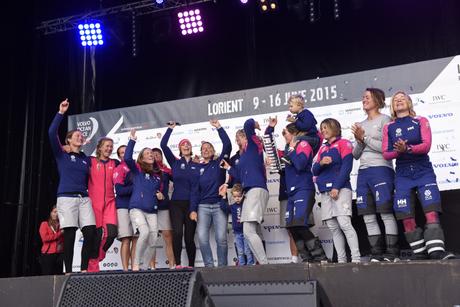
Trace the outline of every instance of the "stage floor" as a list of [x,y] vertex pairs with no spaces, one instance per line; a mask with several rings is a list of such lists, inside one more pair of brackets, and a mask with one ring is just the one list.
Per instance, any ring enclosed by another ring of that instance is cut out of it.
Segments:
[[[448,261],[419,261],[390,263],[334,264],[290,264],[244,267],[198,268],[206,285],[213,285],[233,283],[249,283],[254,282],[316,280],[318,284],[318,293],[322,306],[428,306],[460,306],[460,260],[450,260]],[[10,278],[0,279],[0,303],[1,307],[12,306],[56,306],[62,286],[68,276],[38,276],[34,277]]]

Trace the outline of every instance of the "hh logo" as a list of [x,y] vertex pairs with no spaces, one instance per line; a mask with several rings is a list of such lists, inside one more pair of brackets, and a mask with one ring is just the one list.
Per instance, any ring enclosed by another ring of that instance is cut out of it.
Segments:
[[407,207],[407,199],[398,199],[397,202],[398,209],[399,208]]

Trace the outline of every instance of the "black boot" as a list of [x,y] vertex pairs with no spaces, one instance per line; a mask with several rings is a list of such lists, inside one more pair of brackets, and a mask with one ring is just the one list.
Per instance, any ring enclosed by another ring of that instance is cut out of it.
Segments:
[[428,256],[425,245],[425,241],[423,237],[423,231],[421,228],[417,227],[414,231],[410,232],[405,232],[405,235],[406,239],[410,246],[413,252],[413,256],[411,260],[425,260],[429,257]]
[[456,258],[453,254],[445,251],[444,240],[444,234],[440,224],[435,223],[431,224],[427,224],[425,227],[424,238],[427,252],[430,259],[436,259],[443,260]]
[[306,242],[306,246],[313,258],[312,261],[315,262],[326,262],[329,260],[326,256],[320,241],[319,238],[316,237]]
[[312,258],[309,252],[305,247],[304,241],[302,240],[297,240],[295,243],[297,248],[298,254],[298,256],[301,262],[309,262],[313,259]]
[[383,256],[385,261],[392,262],[396,262],[400,260],[400,251],[398,243],[398,235],[386,235],[386,251]]
[[384,250],[383,245],[383,236],[381,235],[372,235],[367,237],[371,247],[371,254],[370,261],[373,262],[379,262],[384,260],[383,254]]

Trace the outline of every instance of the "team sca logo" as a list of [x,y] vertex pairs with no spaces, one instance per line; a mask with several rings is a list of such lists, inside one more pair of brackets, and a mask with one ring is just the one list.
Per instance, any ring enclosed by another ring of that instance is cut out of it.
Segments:
[[451,111],[450,113],[444,113],[428,115],[428,118],[431,119],[438,119],[452,117],[454,115]]
[[97,132],[98,130],[98,122],[95,118],[91,117],[86,121],[81,121],[77,122],[77,128],[82,134],[86,139],[87,142],[91,140]]

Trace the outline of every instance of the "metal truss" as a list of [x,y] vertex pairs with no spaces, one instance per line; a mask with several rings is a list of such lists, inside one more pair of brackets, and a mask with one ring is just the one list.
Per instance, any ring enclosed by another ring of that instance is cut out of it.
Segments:
[[161,4],[157,4],[155,0],[144,0],[142,1],[134,2],[102,9],[93,11],[87,13],[53,19],[51,20],[41,22],[39,26],[36,27],[36,30],[40,31],[45,35],[72,30],[76,28],[80,22],[87,20],[90,21],[105,16],[126,13],[130,13],[139,16],[156,13],[157,12],[179,8],[201,3],[210,2],[216,0],[166,0]]

